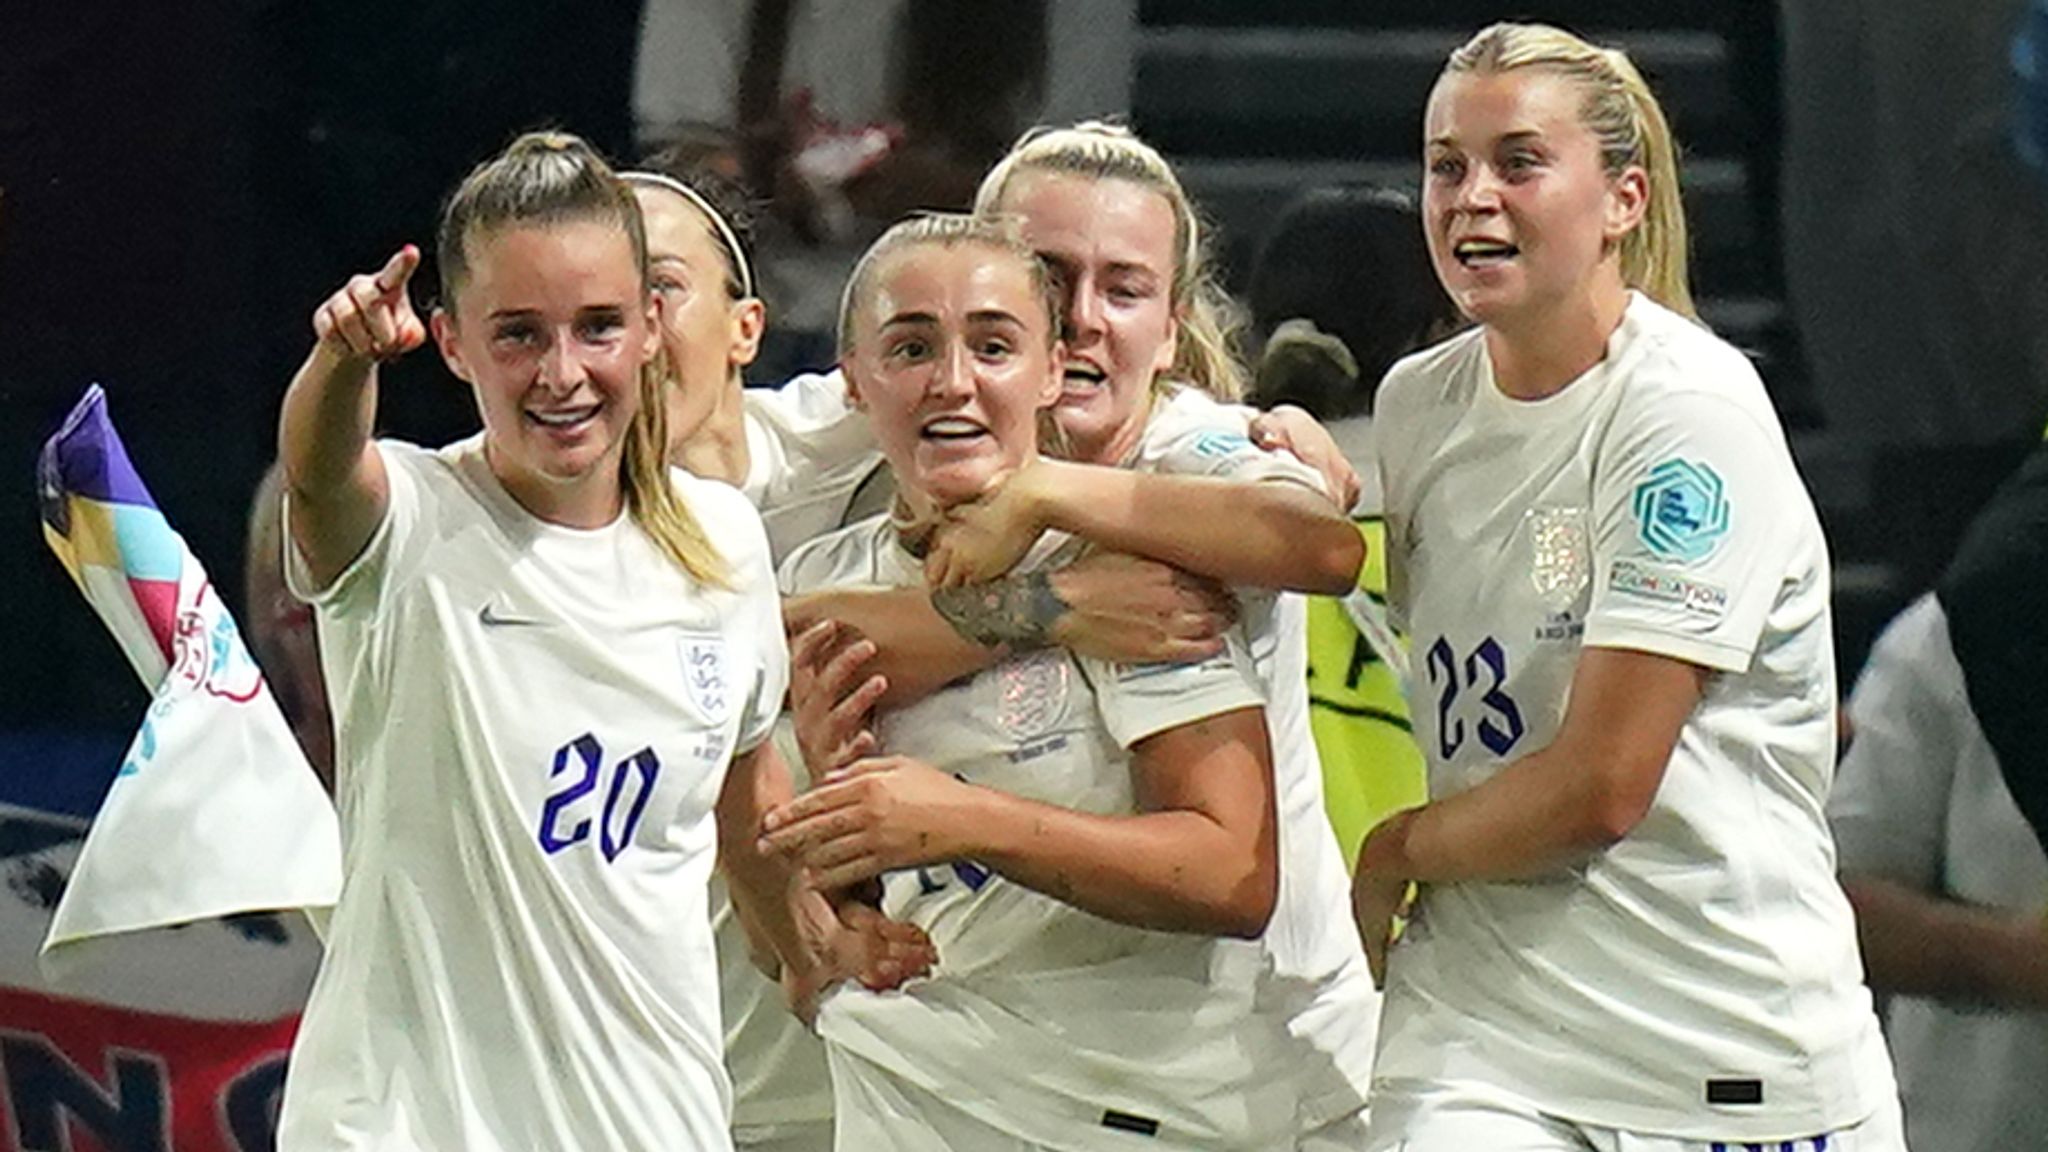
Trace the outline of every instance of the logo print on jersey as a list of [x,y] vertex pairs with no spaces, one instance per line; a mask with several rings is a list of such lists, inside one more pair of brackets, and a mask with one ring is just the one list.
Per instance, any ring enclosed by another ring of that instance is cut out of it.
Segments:
[[1731,512],[1719,476],[1709,465],[1673,458],[1654,467],[1634,491],[1632,505],[1639,539],[1657,556],[1688,562],[1698,561],[1710,555],[1728,531]]
[[730,697],[723,639],[718,637],[688,637],[681,641],[681,656],[686,689],[693,704],[714,724],[723,724],[728,714]]
[[999,696],[996,713],[998,727],[1011,739],[1022,742],[1044,734],[1056,724],[1064,711],[1068,693],[1070,664],[1059,651],[1046,650],[1007,661],[998,669],[997,683]]
[[1556,610],[1570,607],[1588,584],[1590,577],[1590,542],[1584,509],[1575,507],[1538,507],[1527,512],[1524,518],[1531,554],[1531,581],[1545,608]]
[[1250,449],[1252,445],[1248,437],[1242,434],[1216,431],[1204,431],[1194,439],[1192,447],[1196,455],[1207,458],[1220,459]]

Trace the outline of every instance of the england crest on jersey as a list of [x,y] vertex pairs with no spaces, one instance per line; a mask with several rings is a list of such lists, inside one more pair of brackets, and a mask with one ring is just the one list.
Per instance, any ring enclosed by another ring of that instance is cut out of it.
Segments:
[[685,686],[690,700],[714,725],[723,724],[729,715],[730,701],[730,686],[724,639],[716,635],[685,636],[680,642],[681,660]]
[[1591,568],[1591,544],[1586,511],[1576,507],[1537,507],[1524,514],[1524,525],[1530,552],[1530,577],[1535,591],[1546,610],[1559,611],[1572,607],[1589,583]]

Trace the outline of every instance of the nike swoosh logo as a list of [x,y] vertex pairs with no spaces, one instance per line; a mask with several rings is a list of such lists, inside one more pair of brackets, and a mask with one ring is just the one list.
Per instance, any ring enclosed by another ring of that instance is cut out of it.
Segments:
[[491,603],[486,603],[480,610],[478,616],[480,623],[487,627],[498,627],[541,626],[546,622],[535,618],[506,615],[501,613]]

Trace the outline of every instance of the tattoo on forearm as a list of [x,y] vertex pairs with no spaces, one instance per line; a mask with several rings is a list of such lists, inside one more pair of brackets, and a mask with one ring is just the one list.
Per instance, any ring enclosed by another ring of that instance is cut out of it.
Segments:
[[1007,646],[1018,651],[1051,645],[1053,624],[1069,609],[1052,585],[1048,571],[1037,571],[1003,578],[985,583],[932,591],[930,599],[934,607],[962,637],[985,647]]

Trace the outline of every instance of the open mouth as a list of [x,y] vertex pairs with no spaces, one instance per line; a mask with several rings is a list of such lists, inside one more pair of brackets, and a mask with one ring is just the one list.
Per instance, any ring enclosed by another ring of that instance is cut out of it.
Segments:
[[1106,381],[1107,375],[1105,371],[1096,365],[1083,361],[1067,361],[1063,371],[1064,383],[1067,388],[1076,390],[1102,387]]
[[543,427],[553,431],[572,431],[580,429],[595,419],[603,406],[594,403],[578,407],[544,411],[528,409],[523,412],[526,418]]
[[958,417],[944,417],[927,422],[920,428],[920,435],[923,440],[951,443],[965,442],[987,435],[986,427],[974,421]]
[[1501,266],[1519,255],[1519,247],[1503,241],[1484,239],[1469,239],[1457,243],[1453,249],[1453,255],[1464,267],[1474,269]]

